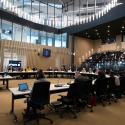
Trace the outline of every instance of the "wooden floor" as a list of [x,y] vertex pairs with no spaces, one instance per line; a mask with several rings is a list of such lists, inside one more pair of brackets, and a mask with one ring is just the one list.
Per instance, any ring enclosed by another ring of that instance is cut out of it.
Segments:
[[[89,112],[89,110],[82,110],[79,114],[78,112],[78,117],[77,119],[73,119],[70,115],[67,114],[62,120],[57,113],[53,113],[46,115],[54,121],[53,125],[125,125],[125,97],[122,98],[122,99],[117,102],[119,103],[112,103],[111,105],[107,105],[106,107],[101,106],[103,105],[98,105],[94,108],[94,112]],[[7,91],[9,90],[1,89],[0,87],[0,125],[16,125],[14,124],[22,125],[23,123],[22,117],[22,113],[26,106],[25,102],[24,104],[24,99],[16,100],[15,105],[15,111],[17,115],[18,119],[18,123],[15,123],[13,120],[13,116],[9,113],[11,108],[11,92]],[[23,82],[27,82],[31,87],[35,81],[32,79],[29,80],[16,80],[10,81],[9,87],[14,87],[18,85],[18,83]],[[40,125],[47,125],[49,124],[48,121],[44,120],[40,120]],[[51,101],[53,101],[57,99],[59,95],[55,94],[53,95],[51,95]],[[67,79],[60,79],[60,82],[65,83],[69,82],[71,80]],[[58,79],[50,79],[51,83],[57,83],[58,81]],[[36,123],[37,122],[33,121],[29,123],[27,124],[29,125],[35,125]],[[67,93],[63,93],[61,94],[65,94]]]

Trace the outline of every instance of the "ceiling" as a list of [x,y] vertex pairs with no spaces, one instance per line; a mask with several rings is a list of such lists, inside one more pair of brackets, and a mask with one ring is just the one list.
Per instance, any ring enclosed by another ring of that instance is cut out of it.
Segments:
[[[43,2],[47,3],[46,2],[51,3],[64,4],[68,4],[66,3],[70,4],[74,2],[75,1],[77,1],[78,3],[79,0],[36,0],[39,1]],[[105,2],[109,2],[111,0],[97,0],[97,3]],[[92,3],[90,4],[94,3],[95,0],[88,0],[88,3]],[[81,0],[79,1],[82,3],[86,4],[86,0]]]
[[[113,38],[114,39],[116,35],[121,34],[125,34],[125,17],[123,17],[119,19],[105,24],[103,24],[99,26],[97,26],[93,28],[83,31],[77,33],[74,35],[78,36],[91,39],[95,40],[98,39],[102,39],[102,41],[106,41],[113,42]],[[111,38],[111,41],[110,40]]]
[[[88,23],[89,26],[84,26],[86,25],[80,26],[83,27],[83,30],[78,30],[78,33],[75,29],[76,32],[73,33],[74,35],[79,36],[85,38],[87,38],[95,40],[100,39],[105,42],[107,41],[108,42],[113,42],[118,34],[125,34],[125,14],[122,14],[125,9],[125,0],[124,1],[120,0],[122,1],[119,1],[124,3],[120,6],[116,8],[118,9],[113,9],[110,13],[103,17],[101,18],[105,19],[103,21],[101,20],[102,19],[98,20],[97,20],[95,27],[93,24],[90,28],[90,26]],[[107,22],[106,20],[107,18],[108,20]],[[79,29],[81,28],[77,26]]]

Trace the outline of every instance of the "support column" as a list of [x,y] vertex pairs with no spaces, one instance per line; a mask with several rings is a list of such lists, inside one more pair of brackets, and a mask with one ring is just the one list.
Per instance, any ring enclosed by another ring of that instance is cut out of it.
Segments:
[[72,34],[71,43],[71,66],[74,66],[74,46],[75,38]]

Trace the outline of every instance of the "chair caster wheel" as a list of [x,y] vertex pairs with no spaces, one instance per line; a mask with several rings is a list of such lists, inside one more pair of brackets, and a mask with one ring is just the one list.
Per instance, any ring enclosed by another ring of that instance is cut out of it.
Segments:
[[78,116],[74,116],[74,119],[78,118],[76,117]]
[[15,124],[17,122],[19,121],[16,119],[14,119]]
[[90,111],[91,112],[93,112],[92,108]]
[[50,121],[50,124],[53,124],[53,121]]

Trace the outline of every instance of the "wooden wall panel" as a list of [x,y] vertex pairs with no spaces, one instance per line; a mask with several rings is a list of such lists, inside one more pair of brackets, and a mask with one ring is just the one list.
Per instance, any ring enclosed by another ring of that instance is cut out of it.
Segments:
[[[61,62],[60,65],[69,65],[69,61],[70,63],[68,56],[67,57],[68,49],[66,48],[58,48],[45,46],[32,44],[20,42],[14,41],[4,40],[0,40],[0,43],[1,65],[3,65],[4,55],[4,51],[6,50],[10,53],[16,53],[18,55],[26,56],[27,61],[26,59],[27,66],[33,67],[35,66],[39,68],[41,68],[45,70],[50,67],[55,67],[56,65],[56,59],[58,54],[60,57]],[[47,58],[42,56],[39,56],[38,53],[42,51],[44,47],[45,48],[51,49],[51,57]],[[1,71],[2,69],[2,67],[0,67]]]
[[91,56],[91,54],[96,53],[94,52],[99,52],[112,51],[125,50],[125,43],[121,42],[121,37],[119,34],[116,38],[116,42],[111,44],[109,44],[101,45],[101,40],[92,40],[79,37],[75,37],[75,53],[76,53],[74,57],[75,59],[75,65],[79,66],[77,65],[79,65]]

